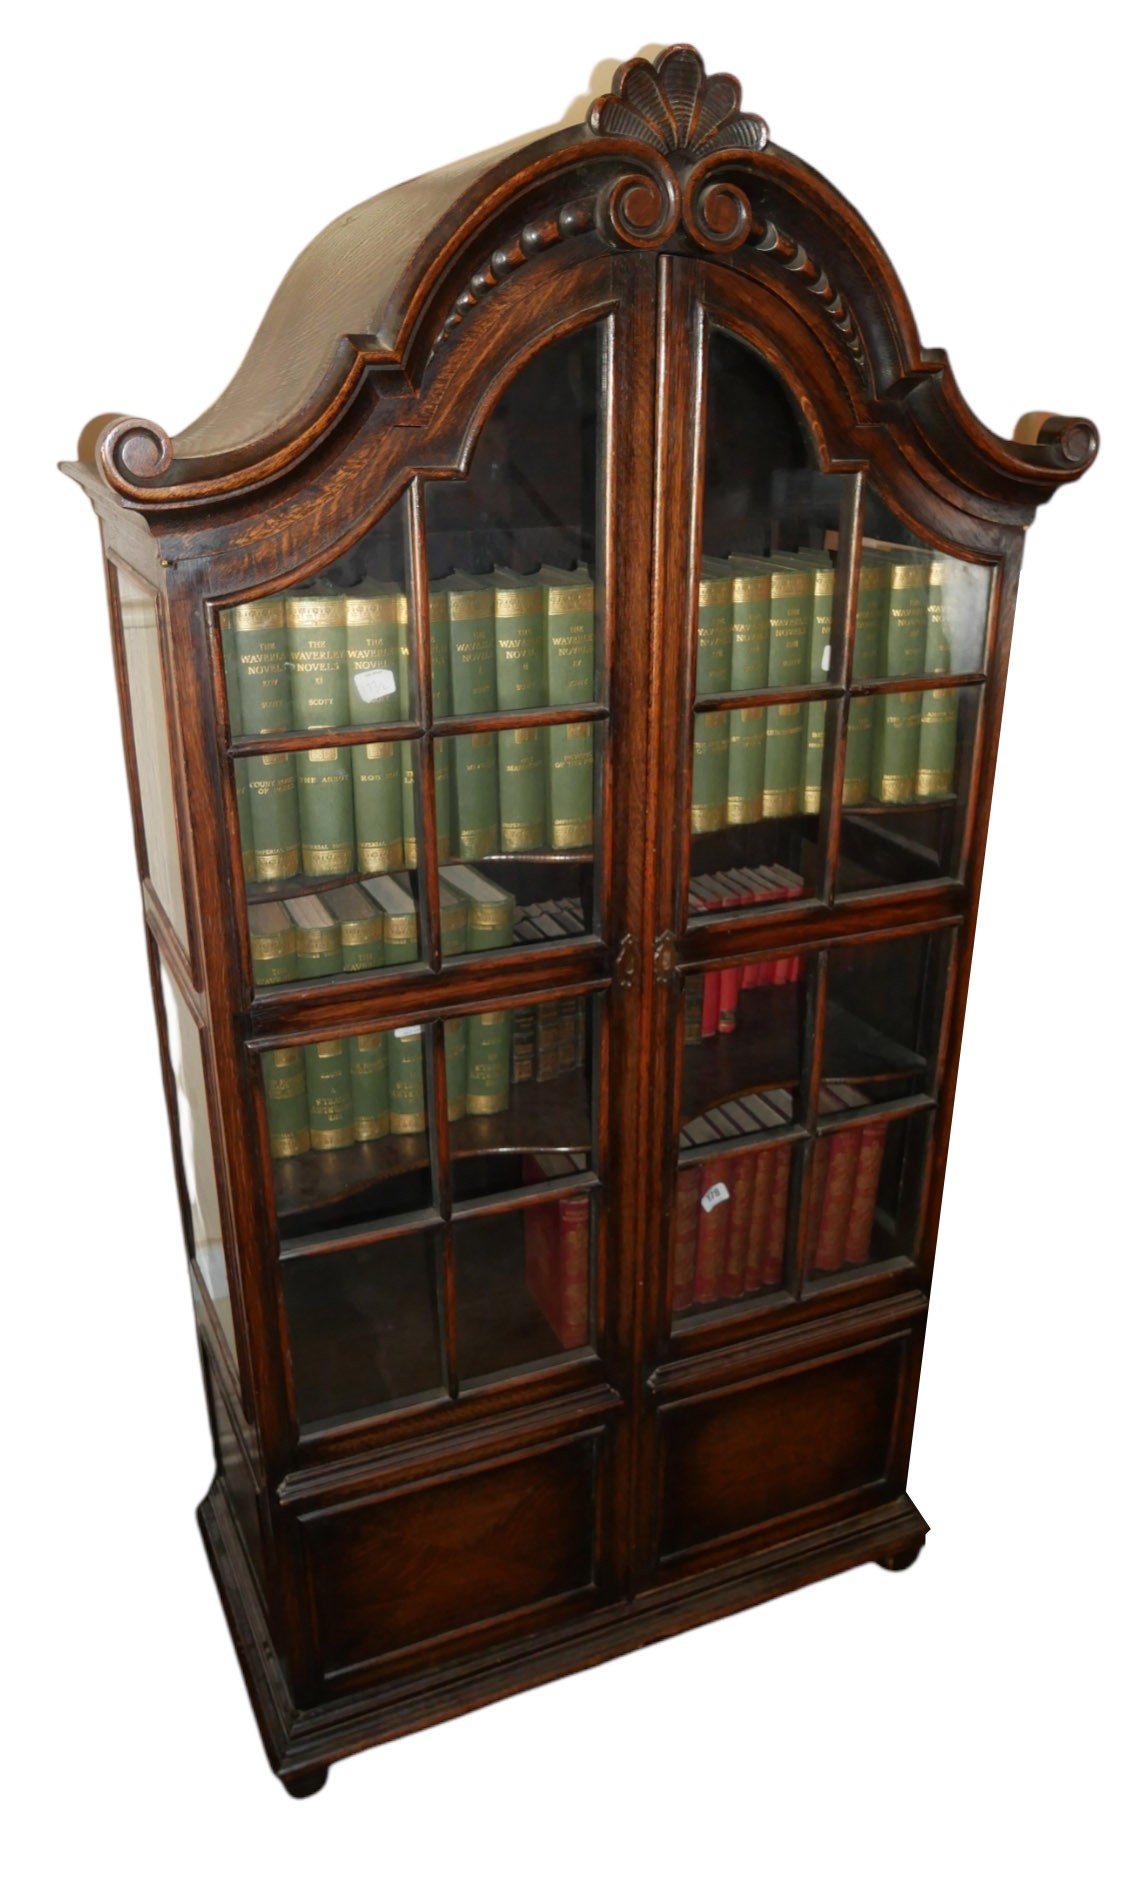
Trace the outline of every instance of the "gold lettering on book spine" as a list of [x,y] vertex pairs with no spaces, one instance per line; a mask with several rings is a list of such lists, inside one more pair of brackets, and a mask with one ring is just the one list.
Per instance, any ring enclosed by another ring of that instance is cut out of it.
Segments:
[[310,1151],[311,1143],[311,1135],[308,1129],[278,1133],[270,1132],[270,1151],[273,1158],[285,1158]]

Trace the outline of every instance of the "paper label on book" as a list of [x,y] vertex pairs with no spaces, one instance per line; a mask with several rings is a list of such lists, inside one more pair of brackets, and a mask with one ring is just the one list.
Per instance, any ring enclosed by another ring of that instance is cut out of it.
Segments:
[[729,1189],[724,1182],[716,1182],[701,1196],[701,1206],[706,1213],[710,1213],[720,1204],[730,1199]]
[[393,1034],[396,1039],[403,1039],[419,1036],[422,1028],[421,1026],[409,1026],[395,1029]]
[[821,670],[823,674],[827,674],[830,668],[831,656],[831,644],[825,647],[821,656],[820,663]]
[[397,689],[397,681],[395,673],[390,668],[368,668],[356,672],[353,677],[354,686],[360,699],[368,704],[395,693]]

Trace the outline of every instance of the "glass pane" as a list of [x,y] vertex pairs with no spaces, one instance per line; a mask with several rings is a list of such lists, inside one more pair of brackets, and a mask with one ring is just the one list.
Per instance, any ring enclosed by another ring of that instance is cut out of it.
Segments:
[[232,1352],[237,1352],[226,1268],[221,1210],[211,1142],[206,1076],[201,1036],[194,1019],[164,967],[159,968],[167,1031],[167,1045],[176,1094],[180,1158],[189,1205],[193,1242],[191,1252]]
[[867,503],[865,533],[861,548],[853,682],[929,673],[970,673],[983,671],[992,574],[987,566],[968,563],[933,549],[910,532],[871,491]]
[[[485,559],[472,542],[472,552],[449,573],[430,583],[435,716],[483,716],[546,707],[571,707],[596,701],[596,590],[587,562],[566,566],[546,561],[520,572],[511,562],[480,572],[466,562]],[[579,488],[562,492],[562,499],[577,516],[572,534],[582,547],[592,538],[577,511],[594,500],[593,476]],[[429,487],[430,505],[456,506],[455,487],[443,496],[444,484]],[[478,451],[470,477],[494,477],[503,467],[486,463]],[[505,552],[523,560],[519,537],[527,534],[526,523],[505,545]],[[564,428],[579,424],[575,411],[564,412]],[[535,448],[536,439],[519,437],[515,442],[523,449]],[[431,539],[434,556],[441,552],[435,533]],[[566,559],[566,540],[557,551]]]
[[[823,1137],[814,1145],[808,1195],[807,1269],[813,1278],[860,1271],[868,1265],[899,1257],[914,1258],[921,1183],[930,1129],[928,1113],[893,1119],[875,1116],[862,1127],[846,1127]],[[841,1083],[822,1090],[821,1117],[866,1107],[866,1098],[851,1086]]]
[[[982,704],[982,685],[907,693],[856,697],[851,700],[837,888],[841,895],[947,877],[958,878],[962,872],[964,817],[969,791],[974,747]],[[906,718],[915,721],[917,765],[907,792],[901,778],[899,795],[889,802],[872,793],[882,785],[879,771],[870,782],[861,757],[859,783],[855,775],[852,738],[855,717],[860,738],[883,720],[885,735],[896,737]]]
[[804,954],[792,954],[701,973],[687,973],[684,982],[684,1036],[680,1147],[700,1148],[712,1141],[781,1126],[793,1117],[794,1094],[799,1094],[805,1045],[806,978],[809,961]]
[[114,576],[118,591],[131,722],[130,726],[138,783],[148,877],[185,950],[190,951],[183,889],[158,619],[158,597],[125,569],[115,566]]
[[278,594],[221,611],[220,623],[231,739],[386,724],[410,717],[405,504],[401,501],[351,550],[316,579]]
[[428,1107],[424,1028],[414,1026],[321,1040],[311,1044],[271,1049],[262,1054],[262,1076],[280,1234],[284,1245],[298,1246],[384,1222],[431,1205],[433,1194],[427,1126]]
[[[562,1170],[562,1158],[573,1157],[576,1172],[593,1165],[592,1099],[594,1045],[591,1014],[592,999],[560,998],[535,1005],[490,1010],[443,1021],[453,1193],[457,1201],[479,1199],[546,1180]],[[554,1154],[558,1165],[549,1171],[545,1163]]]
[[590,1193],[578,1193],[507,1213],[457,1222],[453,1227],[456,1268],[458,1362],[463,1382],[532,1363],[548,1363],[566,1351],[580,1349],[590,1342],[592,1210]]
[[298,1417],[302,1425],[362,1415],[426,1393],[441,1392],[444,1386],[436,1282],[436,1253],[432,1233],[418,1233],[370,1247],[321,1256],[285,1260],[281,1269]]
[[795,1148],[789,1141],[730,1156],[720,1154],[715,1143],[700,1162],[690,1161],[678,1170],[672,1225],[672,1312],[676,1315],[735,1303],[783,1288],[787,1261],[790,1182]]
[[824,1074],[825,1082],[853,1084],[869,1100],[882,1101],[925,1092],[930,1084],[947,974],[947,934],[906,937],[865,944],[838,945],[829,952]]

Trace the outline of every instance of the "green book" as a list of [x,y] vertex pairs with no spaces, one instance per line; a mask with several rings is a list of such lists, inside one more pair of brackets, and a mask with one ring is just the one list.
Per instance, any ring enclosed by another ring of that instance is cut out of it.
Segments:
[[359,1142],[381,1139],[389,1133],[389,1104],[387,1059],[388,1039],[384,1031],[354,1035],[349,1040],[349,1058],[354,1138]]
[[[433,584],[433,601],[439,597],[447,607],[451,704],[454,715],[491,715],[497,710],[495,595],[488,583],[466,574],[455,573]],[[494,733],[463,734],[449,741],[453,772],[450,805],[452,845],[447,851],[469,860],[494,852],[499,840],[498,761]],[[438,767],[443,744],[437,740],[435,752]]]
[[297,782],[294,756],[289,752],[237,760],[245,767],[248,785],[248,800],[253,847],[254,877],[257,881],[288,879],[300,873],[301,859]]
[[513,894],[471,867],[454,865],[440,869],[441,884],[463,899],[466,909],[466,952],[491,950],[512,945],[515,914],[515,898]]
[[[762,567],[746,567],[733,560],[724,563],[732,585],[732,631],[730,689],[736,691],[757,691],[767,686],[772,574]],[[763,815],[766,726],[764,707],[750,706],[730,712],[727,788],[727,823],[732,826],[754,823]]]
[[403,744],[391,741],[356,745],[351,748],[352,796],[357,870],[385,872],[401,865],[405,860],[401,760]]
[[[880,674],[887,677],[913,676],[923,671],[927,622],[928,561],[902,552],[888,561],[888,594],[881,645]],[[877,694],[874,701],[871,795],[890,804],[915,800],[920,736],[920,692]]]
[[400,691],[401,647],[407,644],[408,616],[407,597],[395,583],[366,579],[343,596],[348,707],[348,721],[352,726],[396,722],[401,714]]
[[300,731],[343,726],[350,716],[346,668],[345,598],[339,593],[315,589],[285,596],[286,631],[290,671],[293,726]]
[[542,847],[547,835],[546,772],[546,741],[542,728],[530,726],[497,733],[500,822],[500,838],[503,852],[510,853]]
[[357,860],[353,812],[353,776],[349,750],[340,746],[298,751],[295,756],[301,848],[302,872],[309,876],[338,875],[353,872]]
[[[959,696],[957,688],[937,688],[920,693],[920,726],[915,796],[920,800],[952,794],[955,777]],[[924,673],[945,674],[951,671],[951,641],[945,609],[944,582],[945,562],[935,557],[928,567],[927,612],[924,664]]]
[[448,1118],[449,1122],[461,1119],[467,1114],[467,1044],[468,1020],[462,1017],[444,1020],[444,1044]]
[[349,884],[323,892],[321,898],[339,922],[343,971],[375,970],[386,964],[384,938],[384,917],[373,898],[356,885]]
[[408,877],[388,875],[367,879],[360,884],[363,892],[380,908],[383,916],[384,964],[388,966],[413,961],[419,957],[418,921],[416,901],[409,889]]
[[399,1028],[390,1034],[388,1058],[390,1131],[399,1135],[419,1134],[425,1131],[427,1124],[422,1030],[420,1026]]
[[438,890],[442,957],[450,957],[462,954],[467,950],[468,904],[466,897],[453,888],[444,877],[446,872],[441,868],[438,881]]
[[[772,690],[808,684],[815,611],[815,571],[787,568],[773,563],[768,684]],[[804,702],[793,702],[769,707],[767,717],[763,816],[779,818],[798,814],[802,801],[807,712]]]
[[728,745],[726,821],[729,826],[751,824],[761,819],[764,812],[764,789],[767,736],[767,714],[765,706],[749,706],[728,713]]
[[[595,690],[595,587],[584,572],[568,572],[546,566],[540,569],[544,607],[547,697],[551,706],[570,706],[593,702]],[[547,728],[547,763],[548,841],[554,850],[591,846],[594,834],[594,724],[574,723]]]
[[262,1055],[261,1064],[271,1156],[282,1158],[304,1153],[311,1147],[305,1063],[301,1048],[289,1047],[266,1051]]
[[729,691],[732,687],[733,639],[733,581],[728,567],[705,560],[698,586],[697,641],[695,692],[698,697]]
[[351,1146],[354,1140],[353,1102],[348,1045],[346,1039],[327,1039],[304,1047],[305,1073],[311,1145],[316,1150],[327,1151]]
[[[862,561],[859,573],[854,639],[852,678],[855,683],[874,681],[879,671],[880,651],[886,630],[886,616],[889,587],[887,564]],[[872,695],[850,698],[843,793],[843,802],[847,807],[867,802],[870,793],[874,734],[875,699]]]
[[[535,576],[522,576],[509,569],[497,569],[489,579],[495,606],[497,708],[504,713],[540,707],[546,703],[546,664],[544,618],[544,589]],[[498,781],[501,848],[508,853],[544,846],[547,836],[546,769],[546,738],[540,727],[528,727],[497,733]]]
[[[813,559],[812,567],[813,589],[813,611],[808,650],[807,682],[818,686],[828,684],[831,656],[831,643],[835,587],[835,570],[831,561]],[[823,699],[806,702],[801,787],[801,812],[807,814],[818,814],[821,806],[822,775],[828,704]]]
[[340,928],[336,917],[316,894],[292,898],[283,903],[295,928],[296,977],[305,979],[337,974],[343,969]]
[[267,902],[250,905],[248,915],[253,983],[257,986],[271,985],[291,981],[298,976],[297,949],[297,930],[282,902]]
[[727,824],[729,785],[729,714],[724,712],[701,712],[694,715],[692,790],[691,795],[691,831],[696,834],[724,828]]
[[477,1013],[467,1018],[467,1113],[475,1117],[503,1112],[509,1105],[512,1046],[512,1013],[509,1009]]
[[452,812],[453,800],[453,767],[455,738],[444,737],[433,741],[433,754],[435,785],[437,856],[438,861],[446,860],[455,853]]
[[400,745],[400,762],[403,860],[406,867],[413,868],[418,865],[418,838],[416,828],[416,768],[413,744],[403,741]]
[[280,596],[240,604],[227,610],[224,618],[233,637],[237,669],[238,720],[231,714],[231,730],[249,736],[275,735],[292,729],[291,697],[284,604]]
[[254,829],[250,798],[250,786],[248,769],[245,760],[234,763],[234,785],[242,870],[244,882],[256,880],[256,862]]
[[453,700],[450,643],[450,618],[447,592],[441,592],[438,583],[434,583],[429,595],[430,658],[433,699],[433,719],[437,720],[453,715]]

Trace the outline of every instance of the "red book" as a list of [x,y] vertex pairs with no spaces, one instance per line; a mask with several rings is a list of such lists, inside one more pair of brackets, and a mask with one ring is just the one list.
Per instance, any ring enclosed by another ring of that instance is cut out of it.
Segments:
[[[525,1276],[532,1295],[564,1349],[575,1349],[589,1342],[590,1195],[577,1193],[524,1209]],[[524,1157],[524,1174],[526,1180],[539,1181],[577,1170],[579,1158],[564,1155],[546,1154]]]
[[[719,974],[719,993],[718,1034],[730,1035],[736,1029],[739,997],[743,982],[744,968],[739,966],[722,969]],[[725,871],[708,878],[719,897],[716,903],[721,909],[748,904],[750,897],[744,886]]]
[[730,1164],[725,1158],[719,1158],[702,1164],[695,1270],[694,1301],[697,1305],[718,1300],[727,1248],[732,1205],[728,1179]]
[[726,1300],[740,1298],[746,1290],[745,1271],[756,1179],[756,1155],[742,1154],[729,1159],[727,1183],[731,1196],[725,1263],[719,1295]]
[[781,1284],[784,1274],[785,1241],[792,1154],[792,1144],[786,1143],[770,1151],[774,1160],[774,1176],[768,1218],[766,1224],[760,1283],[763,1287]]
[[877,1196],[888,1125],[887,1120],[868,1122],[861,1130],[854,1185],[843,1249],[843,1261],[848,1264],[864,1264],[869,1260]]
[[719,1027],[720,983],[721,974],[717,970],[705,972],[703,982],[703,999],[701,1021],[701,1035],[703,1039],[717,1036]]
[[816,1146],[815,1163],[818,1156],[827,1163],[822,1204],[817,1225],[813,1266],[814,1272],[835,1272],[844,1265],[846,1239],[849,1227],[863,1131],[857,1127],[839,1132]]
[[[744,883],[748,891],[750,904],[759,904],[785,898],[786,889],[770,868],[759,865],[754,867],[745,867],[733,870],[733,875]],[[751,989],[773,984],[773,961],[760,961],[745,967],[744,987]]]
[[[770,866],[769,871],[782,891],[784,898],[789,899],[804,897],[805,890],[803,878],[781,864],[775,863]],[[785,978],[774,982],[785,983],[799,982],[804,976],[805,961],[803,955],[791,955],[787,963],[787,972]]]
[[696,1258],[697,1254],[702,1178],[701,1164],[691,1164],[679,1170],[676,1184],[672,1238],[672,1309],[676,1313],[687,1309],[694,1301]]
[[779,1150],[758,1150],[751,1159],[756,1164],[747,1238],[744,1275],[744,1288],[747,1293],[759,1290],[763,1283],[762,1274],[765,1257],[767,1229],[772,1206],[777,1155]]

